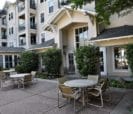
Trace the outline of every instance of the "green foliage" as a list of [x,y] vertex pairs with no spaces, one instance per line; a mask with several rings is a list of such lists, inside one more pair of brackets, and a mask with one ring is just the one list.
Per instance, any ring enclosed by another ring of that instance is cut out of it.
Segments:
[[89,74],[98,74],[99,72],[99,54],[100,56],[99,52],[99,48],[91,45],[87,46],[80,47],[79,49],[76,50],[75,56],[76,54],[76,59],[77,67],[81,75],[86,76]]
[[24,52],[21,54],[20,61],[20,65],[16,66],[16,68],[15,68],[17,72],[24,73],[30,72],[34,70],[37,70],[38,68],[38,62],[39,64],[38,55],[37,54],[33,52],[30,52],[26,51],[28,52]]
[[60,49],[51,49],[47,50],[45,53],[44,51],[43,58],[43,64],[45,65],[45,69],[48,73],[49,74],[60,74],[60,70],[62,62],[62,58],[61,51]]
[[[110,23],[109,20],[110,16],[115,13],[117,13],[122,16],[131,12],[133,7],[133,0],[95,0],[95,3],[96,1],[96,12],[98,13],[97,20],[99,22],[105,22],[103,23],[108,24]],[[81,8],[83,4],[87,2],[87,1],[92,2],[90,1],[94,1],[94,0],[74,0],[70,1],[75,4],[74,5],[73,8],[77,8],[79,7]],[[124,10],[124,12],[120,12],[122,11]]]
[[133,81],[129,82],[125,82],[118,80],[111,79],[109,82],[110,83],[110,87],[123,88],[129,89],[133,89]]
[[127,58],[129,66],[132,72],[133,75],[133,44],[128,44],[126,47]]

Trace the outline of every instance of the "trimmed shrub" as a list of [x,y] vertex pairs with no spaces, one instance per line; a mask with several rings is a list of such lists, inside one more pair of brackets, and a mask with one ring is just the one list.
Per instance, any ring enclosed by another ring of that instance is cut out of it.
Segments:
[[20,57],[20,64],[15,67],[17,68],[15,68],[17,72],[22,73],[28,73],[34,70],[37,70],[38,68],[38,62],[39,64],[38,55],[36,53],[27,51],[28,52],[23,52]]
[[76,59],[77,67],[79,71],[80,74],[84,76],[87,76],[89,74],[98,74],[100,69],[99,60],[100,55],[99,50],[99,48],[91,45],[87,46],[84,46],[77,49],[75,55],[76,55]]
[[61,65],[62,63],[62,59],[61,50],[59,49],[48,49],[47,51],[43,53],[43,63],[45,66],[45,71],[49,72],[48,73],[48,75],[50,75],[54,74],[56,77],[56,73],[57,75],[60,74]]

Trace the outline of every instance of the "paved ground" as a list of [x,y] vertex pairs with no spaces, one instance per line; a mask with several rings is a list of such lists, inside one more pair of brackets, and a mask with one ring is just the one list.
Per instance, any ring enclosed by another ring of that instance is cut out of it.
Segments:
[[[57,106],[57,83],[54,81],[39,80],[38,83],[31,85],[31,86],[24,89],[10,88],[12,87],[5,88],[1,90],[0,91],[0,114],[74,114],[73,109],[73,105],[71,104],[69,104],[59,109]],[[106,102],[104,103],[104,107],[100,109],[91,106],[87,106],[84,110],[80,111],[79,114],[131,114],[129,111],[129,110],[132,105],[133,108],[133,90],[125,90],[115,89],[111,89],[111,91],[110,93],[112,97],[112,99],[110,102]],[[62,102],[65,102],[63,99]]]

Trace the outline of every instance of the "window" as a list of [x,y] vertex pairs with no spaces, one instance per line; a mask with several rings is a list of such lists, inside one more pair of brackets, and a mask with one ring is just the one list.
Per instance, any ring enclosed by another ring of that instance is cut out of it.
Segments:
[[15,33],[14,32],[13,26],[11,29],[11,34]]
[[80,48],[78,47],[83,46],[86,44],[86,40],[88,39],[88,27],[84,27],[76,29],[75,30],[75,34],[76,40],[75,38],[76,42],[76,48]]
[[45,33],[42,33],[41,36],[41,43],[44,43],[45,41]]
[[19,37],[19,44],[20,46],[25,45],[26,45],[26,35],[25,34],[20,36]]
[[31,34],[31,44],[34,45],[36,44],[36,35],[35,34]]
[[2,42],[2,47],[7,47],[7,43],[6,42]]
[[2,25],[6,25],[6,17],[3,17],[2,20]]
[[54,4],[53,0],[48,0],[49,13],[52,13],[54,10]]
[[40,0],[40,3],[44,2],[44,0]]
[[9,13],[9,15],[9,21],[11,18]]
[[14,55],[14,64],[16,67],[19,63],[19,60],[17,55]]
[[12,68],[13,67],[12,60],[12,55],[5,55],[5,67],[8,68]]
[[12,27],[10,28],[9,29],[9,35],[10,35],[14,33],[14,28]]
[[13,12],[12,12],[10,13],[9,14],[9,20],[13,19]]
[[41,23],[45,22],[44,21],[44,13],[41,13],[40,15],[41,19]]
[[115,64],[114,62],[115,68],[115,69],[120,70],[124,69],[128,69],[128,63],[127,62],[125,49],[121,47],[115,47],[114,50],[114,60]]
[[10,16],[11,14],[11,19],[13,19],[13,12],[11,12],[11,13]]

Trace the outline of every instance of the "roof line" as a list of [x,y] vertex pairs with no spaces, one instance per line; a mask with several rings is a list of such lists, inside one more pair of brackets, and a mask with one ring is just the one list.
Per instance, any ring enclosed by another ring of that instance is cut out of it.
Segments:
[[105,41],[118,39],[131,38],[133,38],[133,35],[127,35],[129,36],[125,36],[115,37],[103,39],[99,39],[95,40],[91,39],[90,41],[94,42],[97,41],[95,42]]

